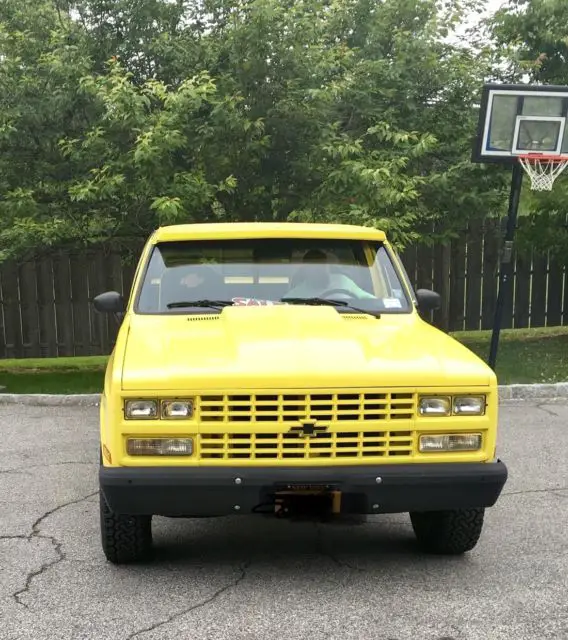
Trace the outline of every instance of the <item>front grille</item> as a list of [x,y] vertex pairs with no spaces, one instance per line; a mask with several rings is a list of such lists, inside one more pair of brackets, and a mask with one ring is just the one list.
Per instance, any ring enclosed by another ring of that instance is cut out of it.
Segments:
[[278,433],[238,433],[204,434],[199,435],[200,453],[201,459],[238,459],[261,460],[310,459],[320,458],[335,459],[359,459],[369,457],[410,457],[413,453],[414,431],[362,431],[360,432],[320,432],[308,438],[294,432]]
[[358,422],[412,420],[416,413],[416,396],[412,393],[393,393],[386,391],[362,392],[327,393],[322,392],[295,394],[213,395],[200,397],[197,401],[198,420],[203,424],[214,423],[282,423],[297,422],[301,419],[308,419],[320,421],[326,425],[351,421]]

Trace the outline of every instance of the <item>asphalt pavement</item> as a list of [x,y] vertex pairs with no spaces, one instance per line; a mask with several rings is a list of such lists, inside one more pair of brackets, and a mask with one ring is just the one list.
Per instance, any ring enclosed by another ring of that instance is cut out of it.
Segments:
[[359,522],[319,525],[242,516],[209,520],[153,519],[157,558],[149,565],[117,567],[106,562],[100,548],[97,487],[98,445],[97,408],[0,406],[0,639],[79,639],[304,640],[568,640],[568,401],[537,403],[510,401],[502,403],[499,454],[509,467],[509,480],[497,505],[487,511],[484,531],[478,547],[461,558],[431,557],[418,553],[407,515],[375,516]]

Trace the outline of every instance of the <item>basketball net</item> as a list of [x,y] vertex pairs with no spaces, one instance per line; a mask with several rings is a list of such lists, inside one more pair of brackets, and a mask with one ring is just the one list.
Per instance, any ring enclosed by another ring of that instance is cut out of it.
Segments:
[[568,156],[541,155],[535,154],[526,154],[517,156],[521,165],[531,180],[531,189],[535,191],[548,191],[552,190],[555,180],[564,170],[568,164]]

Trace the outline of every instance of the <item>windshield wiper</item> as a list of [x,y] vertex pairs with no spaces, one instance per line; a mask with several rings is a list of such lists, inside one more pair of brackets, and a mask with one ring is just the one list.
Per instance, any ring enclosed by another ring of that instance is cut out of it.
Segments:
[[377,312],[371,311],[354,306],[350,303],[348,301],[324,298],[316,297],[305,298],[295,297],[291,297],[287,298],[281,298],[281,302],[292,304],[319,305],[325,305],[347,309],[374,316],[378,318],[381,315]]
[[347,302],[342,300],[338,300],[316,297],[303,298],[301,297],[283,297],[280,301],[292,304],[320,305],[325,305],[341,307],[352,306]]
[[215,300],[201,299],[203,300],[184,301],[180,301],[174,302],[167,304],[167,309],[183,308],[190,307],[205,308],[222,309],[228,306],[232,306],[234,302],[226,300]]

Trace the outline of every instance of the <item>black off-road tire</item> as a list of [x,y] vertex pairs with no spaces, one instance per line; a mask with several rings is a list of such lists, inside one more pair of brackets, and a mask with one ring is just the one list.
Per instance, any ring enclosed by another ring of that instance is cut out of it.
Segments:
[[126,564],[145,560],[150,557],[152,548],[151,516],[137,516],[113,513],[107,504],[101,491],[100,496],[100,519],[102,548],[107,559],[114,564]]
[[482,531],[484,516],[484,508],[467,509],[430,512],[416,512],[410,513],[411,522],[419,545],[422,550],[429,553],[448,555],[459,555],[471,550],[476,546]]

